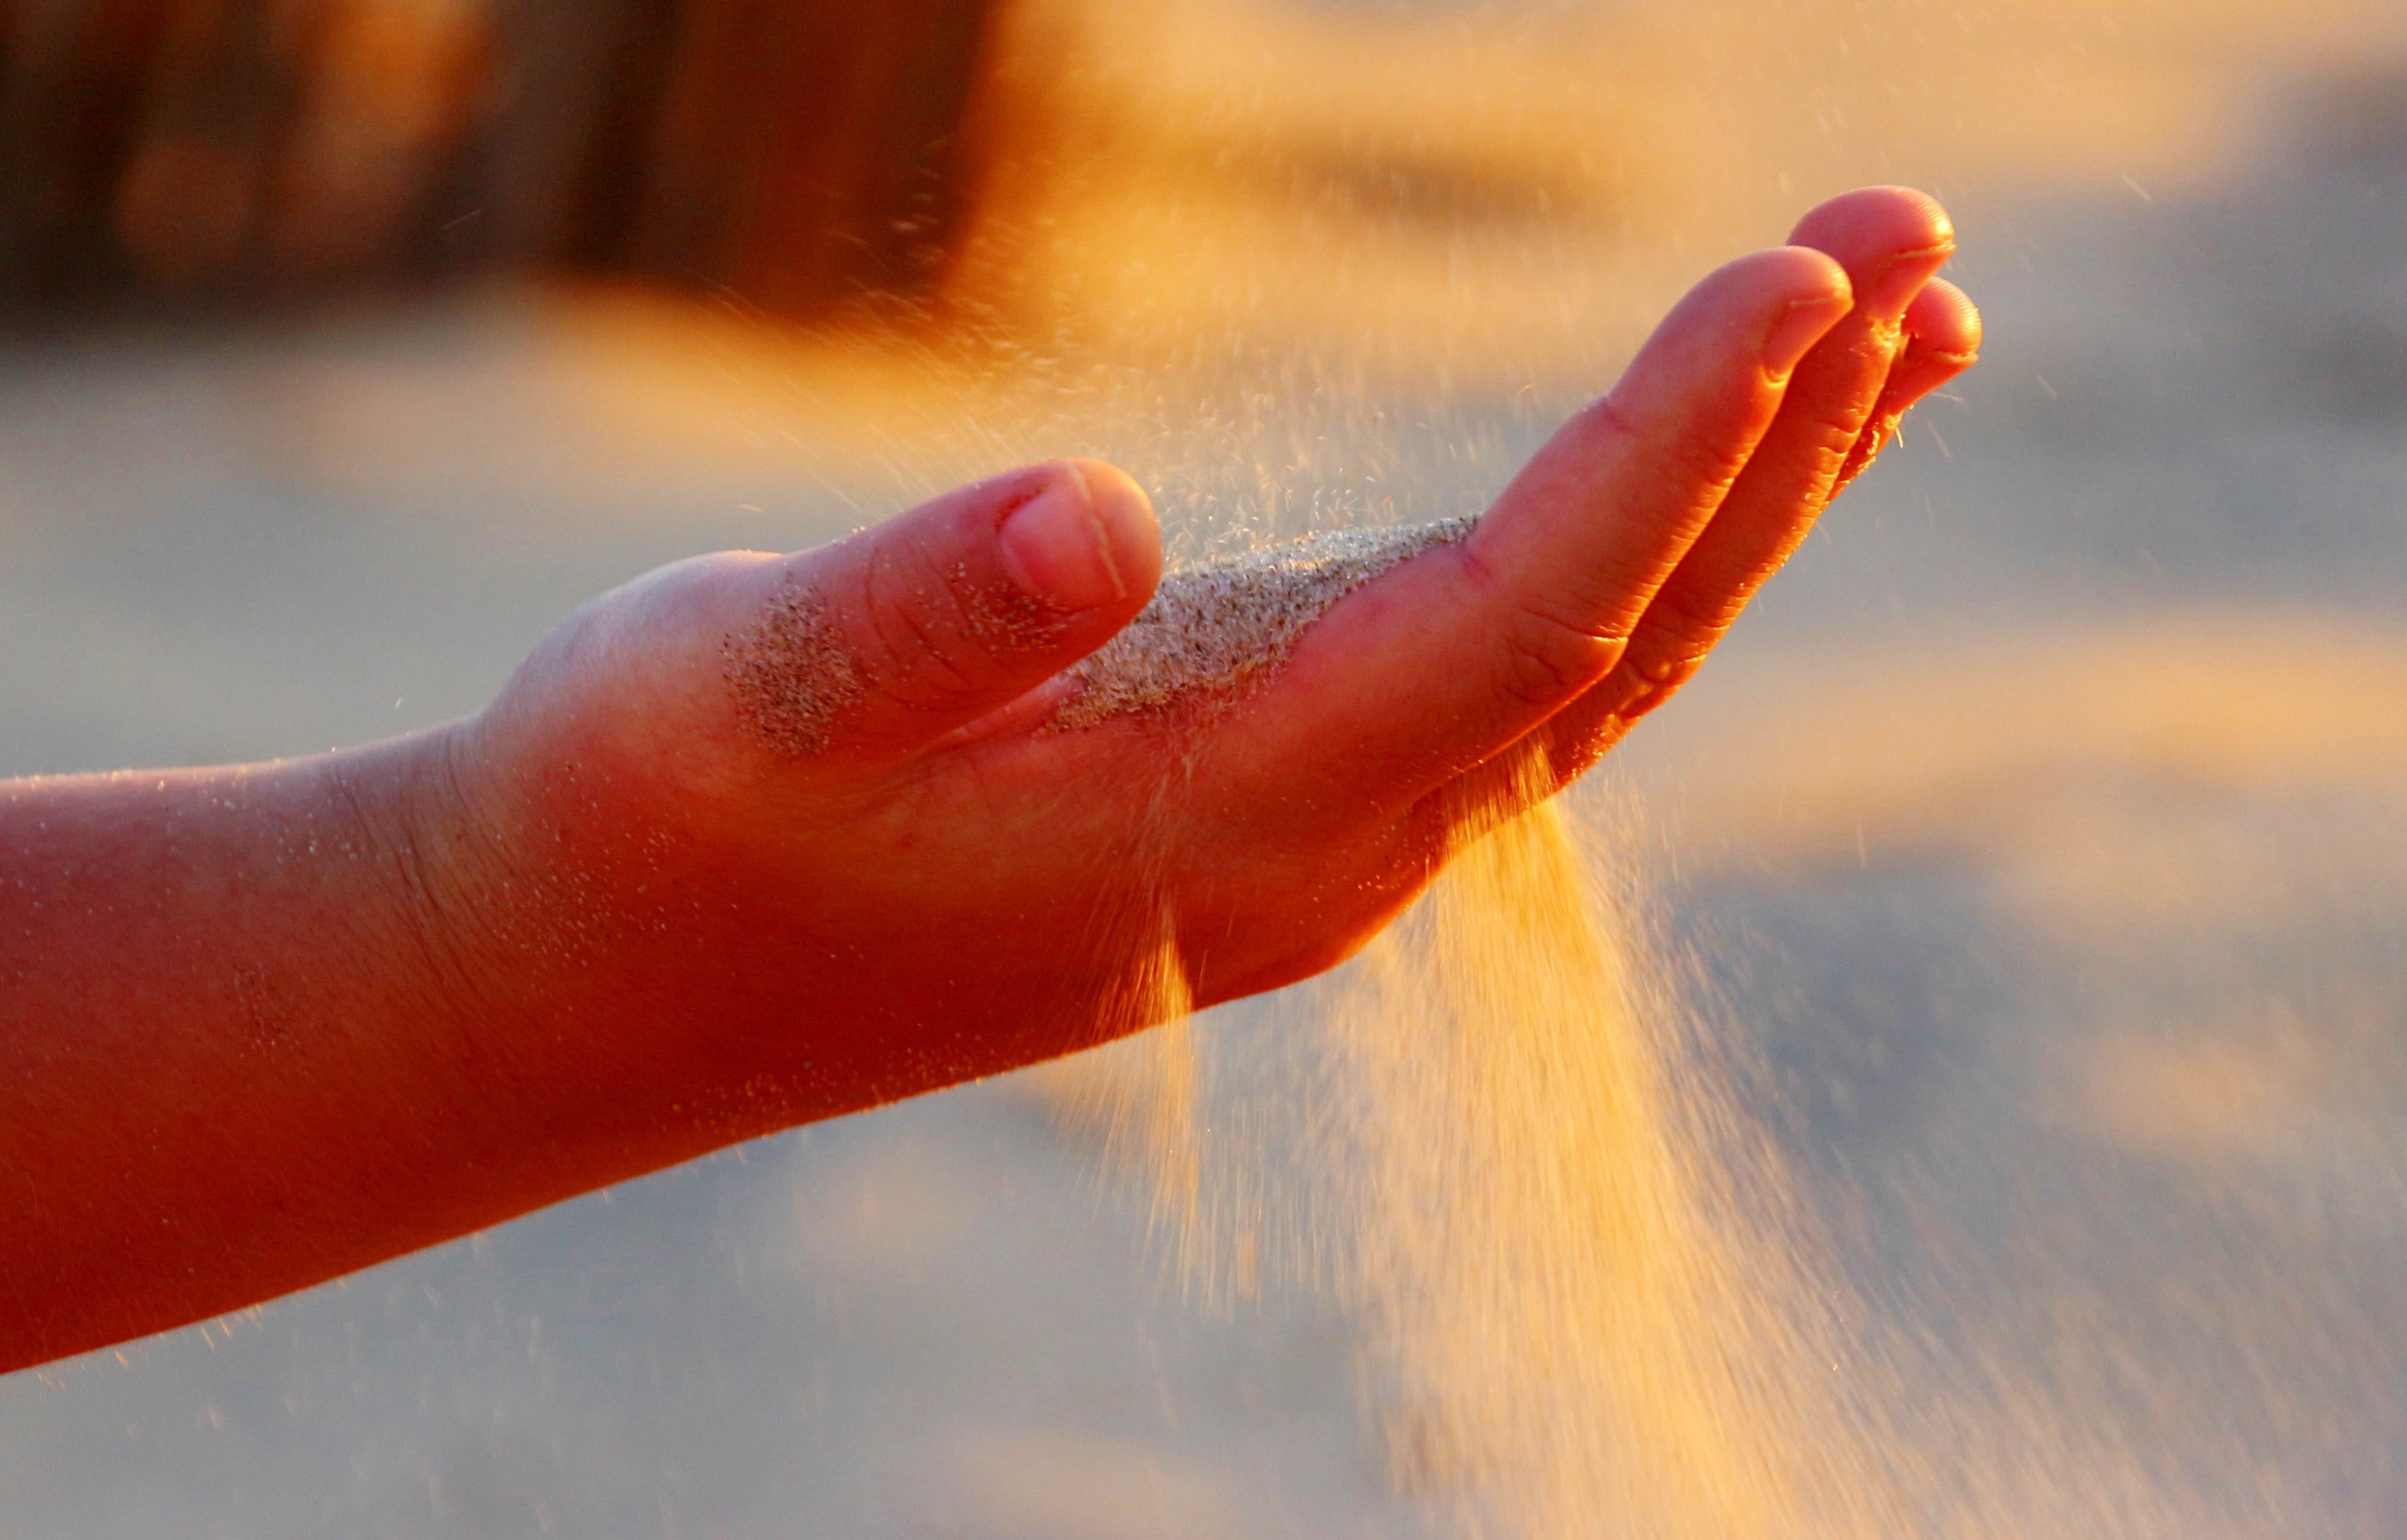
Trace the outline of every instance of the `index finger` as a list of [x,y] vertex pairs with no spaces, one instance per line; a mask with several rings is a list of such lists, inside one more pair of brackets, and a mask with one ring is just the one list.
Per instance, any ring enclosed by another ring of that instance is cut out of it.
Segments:
[[1284,803],[1303,809],[1333,798],[1357,806],[1400,806],[1509,745],[1597,682],[1614,665],[1648,602],[1721,503],[1780,406],[1789,371],[1852,303],[1844,271],[1822,252],[1784,247],[1736,261],[1701,281],[1660,324],[1611,392],[1570,420],[1523,469],[1468,538],[1427,551],[1341,600],[1306,635],[1245,719],[1218,736],[1215,756],[1239,775],[1251,767],[1276,776]]

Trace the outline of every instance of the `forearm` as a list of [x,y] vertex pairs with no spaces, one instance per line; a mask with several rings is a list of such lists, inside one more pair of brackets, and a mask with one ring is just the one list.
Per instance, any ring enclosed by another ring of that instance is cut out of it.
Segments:
[[451,922],[452,867],[472,834],[448,801],[442,731],[357,750],[265,765],[18,781],[0,786],[0,1368],[16,1366],[232,1309],[473,1228],[582,1185],[509,1131],[554,1120],[528,1096],[546,1072],[507,1003],[484,987],[500,960],[476,955],[477,928]]

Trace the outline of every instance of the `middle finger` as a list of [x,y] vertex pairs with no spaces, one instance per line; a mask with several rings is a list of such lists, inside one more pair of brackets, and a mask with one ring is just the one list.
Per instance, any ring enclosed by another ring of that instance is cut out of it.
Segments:
[[1688,678],[1764,580],[1794,551],[1850,470],[1906,342],[1908,310],[1952,251],[1952,226],[1935,201],[1902,190],[1873,188],[1826,203],[1802,221],[1791,240],[1824,250],[1845,267],[1859,302],[1800,364],[1775,421],[1716,513],[1653,598],[1612,673],[1543,728],[1559,784],[1585,770],[1638,717],[1659,703]]

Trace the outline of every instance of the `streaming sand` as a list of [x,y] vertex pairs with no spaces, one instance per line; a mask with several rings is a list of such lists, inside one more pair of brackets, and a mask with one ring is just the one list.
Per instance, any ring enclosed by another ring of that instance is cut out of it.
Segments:
[[[1477,1531],[1524,1535],[1830,1535],[1884,1533],[1854,1409],[1860,1399],[1803,1248],[1787,1231],[1777,1163],[1728,1106],[1728,1079],[1671,1005],[1560,810],[1531,785],[1512,797],[1535,807],[1472,838],[1410,920],[1345,977],[1311,1074],[1263,1077],[1289,1088],[1286,1104],[1253,1110],[1289,1127],[1301,1170],[1273,1173],[1265,1147],[1233,1143],[1204,1110],[1208,1064],[1184,1018],[1119,1047],[1086,1094],[1121,1157],[1147,1174],[1165,1235],[1191,1282],[1213,1293],[1250,1293],[1265,1262],[1334,1294],[1365,1320],[1364,1381],[1382,1409],[1395,1479]],[[1078,672],[1089,687],[1059,721],[1068,727],[1192,699],[1228,699],[1271,673],[1326,606],[1403,558],[1470,528],[1462,521],[1400,531],[1341,531],[1174,575],[1136,625]],[[1185,1005],[1168,947],[1139,984],[1157,1020]]]
[[[1754,1065],[1728,1046],[1645,926],[1623,869],[1565,804],[1532,780],[1503,793],[1516,817],[1467,809],[1460,846],[1429,893],[1354,965],[1313,989],[1306,1018],[1278,1034],[1222,1038],[1197,1031],[1168,937],[1132,981],[1131,1019],[1170,1022],[1053,1071],[1081,1120],[1103,1127],[1117,1163],[1151,1191],[1158,1239],[1190,1291],[1227,1302],[1280,1283],[1317,1290],[1360,1321],[1358,1368],[1395,1485],[1465,1535],[1743,1540],[2081,1533],[2103,1537],[2183,1534],[2183,1521],[2158,1510],[2079,1370],[2056,1388],[1998,1373],[1938,1374],[1908,1333],[1857,1298],[1768,1134],[1740,1109]],[[1270,673],[1327,603],[1457,526],[1333,535],[1271,549],[1169,579],[1142,633],[1096,676],[1113,682],[1081,720],[1192,698],[1227,699]]]
[[[1732,1061],[1677,988],[1598,843],[1560,801],[1545,802],[1467,842],[1419,905],[1275,1034],[1220,1036],[1182,1017],[1050,1071],[1074,1120],[1104,1129],[1114,1166],[1150,1192],[1158,1244],[1186,1290],[1223,1305],[1280,1285],[1314,1290],[1355,1318],[1360,1391],[1395,1487],[1451,1533],[1505,1540],[1859,1540],[2078,1533],[2104,1540],[2198,1533],[2193,1518],[2164,1508],[2074,1341],[2059,1385],[1990,1365],[1942,1375],[1922,1345],[1856,1295],[1765,1134],[1738,1110],[1749,1065]],[[1151,1011],[1177,1011],[1184,995],[1167,949],[1140,980]]]
[[1408,927],[1378,943],[1334,1018],[1339,1058],[1353,1083],[1359,1168],[1340,1177],[1356,1235],[1349,1295],[1369,1320],[1374,1374],[1390,1385],[1389,1433],[1399,1472],[1503,1534],[1754,1536],[1874,1533],[1848,1509],[1866,1492],[1815,1301],[1766,1202],[1780,1195],[1769,1161],[1730,1119],[1626,935],[1617,905],[1594,882],[1560,809],[1544,803],[1462,850]]

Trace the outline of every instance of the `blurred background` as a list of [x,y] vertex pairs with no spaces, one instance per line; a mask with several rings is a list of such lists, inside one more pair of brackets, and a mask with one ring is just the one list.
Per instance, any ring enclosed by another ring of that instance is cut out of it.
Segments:
[[[2407,16],[2385,0],[6,0],[0,24],[0,775],[259,758],[370,739],[474,709],[546,625],[593,592],[698,549],[812,545],[1007,462],[1071,451],[1114,457],[1151,488],[1188,555],[1335,522],[1425,519],[1477,507],[1689,280],[1851,184],[1910,180],[1949,202],[1990,338],[1983,365],[1912,422],[1675,709],[1648,724],[1590,795],[1629,814],[1662,946],[1691,967],[1699,1009],[1768,1068],[1754,1094],[1868,1299],[1969,1379],[2003,1375],[2117,1475],[2111,1492],[2043,1469],[1978,1533],[2407,1536]],[[1389,1472],[1344,1310],[1294,1288],[1229,1309],[1195,1303],[1049,1080],[1016,1077],[762,1142],[225,1321],[0,1381],[0,1536],[1215,1536],[1424,1534],[1434,1511]],[[1234,1044],[1313,1008],[1310,994],[1216,1011],[1198,1029]]]

